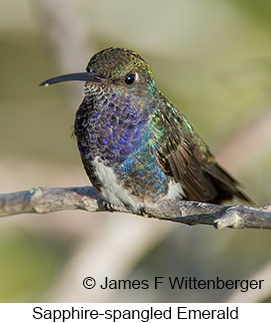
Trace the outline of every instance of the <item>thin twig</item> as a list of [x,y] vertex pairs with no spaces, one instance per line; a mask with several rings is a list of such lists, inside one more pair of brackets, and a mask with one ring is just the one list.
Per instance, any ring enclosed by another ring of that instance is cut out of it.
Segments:
[[[252,228],[271,229],[271,206],[258,207],[234,205],[227,206],[191,201],[162,200],[156,204],[146,207],[144,214],[140,214],[140,216],[177,222],[189,225],[201,224],[212,225],[218,229],[228,227],[241,229],[242,228]],[[80,209],[92,212],[103,211],[106,209],[102,200],[96,191],[92,186],[86,186],[84,187],[52,188],[37,187],[29,190],[4,194],[0,194],[0,216],[7,216],[25,213],[48,213],[61,210],[69,210]],[[127,208],[112,207],[111,211],[131,213]]]

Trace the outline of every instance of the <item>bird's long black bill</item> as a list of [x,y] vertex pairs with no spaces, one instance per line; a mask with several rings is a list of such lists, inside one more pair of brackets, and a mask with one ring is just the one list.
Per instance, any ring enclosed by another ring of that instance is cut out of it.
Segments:
[[81,73],[75,73],[63,75],[52,78],[49,79],[41,83],[40,86],[48,86],[52,84],[63,82],[72,81],[88,81],[92,82],[101,83],[102,81],[102,79],[96,76],[92,73],[88,72],[83,72]]

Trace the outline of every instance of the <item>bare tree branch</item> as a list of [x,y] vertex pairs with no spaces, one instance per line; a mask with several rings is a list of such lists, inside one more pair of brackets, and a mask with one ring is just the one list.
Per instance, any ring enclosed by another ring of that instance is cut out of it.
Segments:
[[[202,224],[213,225],[217,230],[225,227],[238,228],[254,228],[271,229],[271,205],[262,207],[242,206],[238,205],[224,206],[214,204],[190,201],[162,200],[155,205],[146,207],[144,214],[139,215],[148,218],[154,218],[182,223],[189,225]],[[80,209],[92,212],[102,211],[106,210],[103,202],[96,191],[92,186],[87,186],[83,187],[51,188],[36,187],[29,190],[4,194],[0,194],[0,216],[6,216],[25,213],[47,213],[62,210]],[[131,213],[125,208],[121,208],[112,206],[112,211]]]

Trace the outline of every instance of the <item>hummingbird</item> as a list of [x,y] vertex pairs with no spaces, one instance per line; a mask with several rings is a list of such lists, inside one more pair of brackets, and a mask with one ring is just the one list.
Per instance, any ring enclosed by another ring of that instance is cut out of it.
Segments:
[[193,128],[186,118],[159,90],[156,86],[150,66],[137,52],[128,49],[110,47],[95,54],[90,60],[86,68],[86,72],[62,75],[44,81],[40,85],[44,86],[65,81],[85,81],[83,100],[75,115],[74,131],[84,168],[91,182],[107,205],[112,206],[124,207],[133,213],[142,214],[146,206],[153,205],[164,199],[201,201],[218,204],[236,197],[246,202],[250,202],[249,198],[240,190],[238,182],[219,165],[208,147]]

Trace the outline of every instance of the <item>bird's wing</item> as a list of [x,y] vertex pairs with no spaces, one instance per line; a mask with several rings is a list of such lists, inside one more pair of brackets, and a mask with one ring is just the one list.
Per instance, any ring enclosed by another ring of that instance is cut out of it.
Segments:
[[153,115],[153,122],[157,145],[157,155],[160,163],[166,173],[174,178],[176,182],[181,183],[185,195],[185,199],[189,200],[204,201],[216,203],[231,199],[235,196],[246,201],[250,200],[239,190],[237,181],[230,176],[217,162],[207,146],[193,129],[184,116],[178,112],[175,107],[167,103],[166,108],[157,110]]

